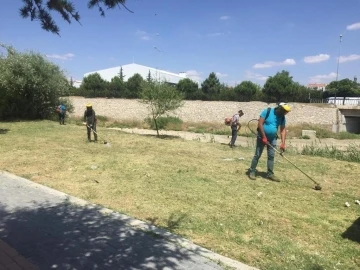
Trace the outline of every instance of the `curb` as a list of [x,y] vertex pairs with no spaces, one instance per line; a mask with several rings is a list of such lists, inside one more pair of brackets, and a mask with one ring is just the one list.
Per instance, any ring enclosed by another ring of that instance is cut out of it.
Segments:
[[139,229],[146,232],[150,232],[182,247],[196,254],[234,269],[245,270],[259,270],[259,269],[247,265],[216,253],[195,244],[189,240],[186,239],[150,224],[145,222],[117,212],[104,207],[100,207],[97,205],[70,195],[42,185],[12,174],[5,171],[1,171],[2,174],[9,178],[15,179],[24,185],[43,190],[52,195],[62,198],[68,202],[77,205],[92,208],[98,207],[97,211],[106,215],[111,215],[120,220],[126,225],[135,229]]

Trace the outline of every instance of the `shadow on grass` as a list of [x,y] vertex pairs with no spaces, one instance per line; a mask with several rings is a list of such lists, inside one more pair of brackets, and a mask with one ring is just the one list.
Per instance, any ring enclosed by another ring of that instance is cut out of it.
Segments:
[[9,129],[0,129],[0,134],[4,134],[8,133]]
[[360,244],[360,217],[356,220],[355,220],[353,224],[341,235],[342,237],[358,243]]
[[176,139],[181,139],[181,136],[171,135],[162,135],[160,134],[159,136],[152,134],[138,134],[142,136],[153,137],[161,139],[167,139],[171,140]]
[[[169,243],[161,237],[155,237],[151,233],[125,226],[126,218],[121,218],[117,213],[107,215],[101,214],[96,206],[81,207],[65,201],[54,205],[49,203],[35,204],[31,207],[27,208],[9,208],[0,202],[0,237],[20,253],[42,269],[166,269],[196,269],[193,253]],[[182,217],[173,220],[170,216],[169,227],[175,227],[181,222]]]
[[[182,222],[183,222],[187,219],[188,215],[183,213],[171,213],[171,214],[167,220],[166,221],[166,226],[163,228],[171,232],[180,227]],[[151,223],[151,224],[156,225],[157,220],[158,222],[158,217],[149,217],[145,219]]]

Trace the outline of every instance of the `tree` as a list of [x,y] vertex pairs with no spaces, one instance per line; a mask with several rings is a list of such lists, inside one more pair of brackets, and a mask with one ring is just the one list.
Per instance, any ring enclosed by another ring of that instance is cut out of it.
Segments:
[[154,121],[158,137],[160,136],[157,122],[157,118],[165,114],[166,113],[171,112],[177,109],[183,105],[183,94],[177,91],[175,87],[170,85],[166,82],[142,82],[141,102],[147,104],[150,111],[151,116]]
[[321,95],[320,91],[310,89],[304,86],[299,84],[298,82],[294,82],[292,86],[288,88],[288,92],[286,96],[286,101],[291,102],[289,101],[296,102],[304,102],[302,103],[310,102],[310,99],[320,97]]
[[149,70],[146,80],[148,82],[152,82],[152,78],[150,70]]
[[123,70],[121,66],[120,69],[118,76],[119,77],[121,82],[124,83],[124,79],[126,75],[123,75]]
[[197,82],[195,82],[188,78],[184,78],[186,79],[181,79],[178,83],[176,87],[178,91],[182,93],[184,95],[185,99],[192,100],[199,99],[197,98],[201,97],[201,93],[199,90],[199,86]]
[[[60,30],[55,21],[54,21],[50,12],[57,12],[66,21],[70,24],[74,20],[80,23],[80,16],[78,12],[75,8],[73,1],[67,0],[48,0],[44,3],[40,0],[22,0],[23,5],[20,9],[20,15],[24,18],[30,18],[31,21],[37,20],[40,21],[42,29],[43,29],[52,33],[59,35]],[[87,5],[89,9],[97,7],[99,11],[101,16],[105,17],[105,13],[104,9],[113,9],[122,6],[130,12],[134,13],[125,6],[126,0],[89,0]]]
[[122,81],[121,80],[119,76],[116,76],[112,78],[110,83],[109,84],[109,90],[112,96],[116,98],[123,97],[125,94],[126,90],[125,83]]
[[239,101],[246,102],[254,100],[257,95],[261,90],[260,86],[250,81],[244,81],[242,82],[234,88],[234,91],[236,95],[236,100]]
[[17,51],[12,47],[0,43],[0,47],[4,48],[7,53],[0,56],[0,119],[50,119],[55,111],[55,107],[60,104],[60,96],[66,96],[70,90],[70,86],[64,72],[56,65],[49,61],[45,57],[38,53],[30,52],[21,53]]
[[106,89],[106,81],[101,77],[99,73],[96,72],[85,77],[82,82],[81,87],[83,91],[84,96],[87,97],[96,97],[103,96],[103,93]]
[[142,87],[144,80],[140,74],[137,73],[128,79],[128,80],[126,84],[126,90],[125,97],[128,98],[139,98],[140,94],[141,90],[142,92]]
[[208,99],[213,100],[217,99],[220,92],[221,85],[219,80],[214,72],[211,72],[208,78],[204,80],[202,84],[201,85],[202,90],[205,94],[207,98]]
[[357,96],[358,94],[358,86],[356,82],[352,80],[348,79],[342,79],[344,80],[330,82],[326,87],[326,90],[330,92],[329,93],[330,95],[334,96],[336,91],[336,96],[341,97],[348,97]]
[[265,94],[270,102],[278,102],[282,101],[286,99],[291,88],[294,84],[293,78],[290,75],[288,71],[282,70],[284,71],[278,72],[277,72],[275,76],[269,77],[265,83],[263,89],[264,94]]

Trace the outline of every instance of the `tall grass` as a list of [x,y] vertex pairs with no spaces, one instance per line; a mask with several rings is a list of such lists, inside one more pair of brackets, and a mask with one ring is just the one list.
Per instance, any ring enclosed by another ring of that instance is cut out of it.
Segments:
[[[216,135],[231,135],[231,131],[230,127],[221,122],[185,122],[181,119],[177,117],[167,116],[157,118],[160,129],[168,130],[185,131],[197,133],[208,133]],[[304,123],[305,124],[291,125],[287,126],[287,138],[302,138],[302,130],[314,130],[318,139],[332,138],[341,140],[350,139],[360,139],[360,134],[355,134],[347,132],[333,133],[331,130],[331,126],[327,125],[315,125]],[[150,118],[146,118],[143,120],[133,120],[129,119],[123,120],[117,120],[104,116],[98,115],[98,126],[105,127],[134,128],[153,129],[155,128],[153,122]],[[249,131],[249,128],[254,131],[256,130],[257,121],[251,122],[243,122],[238,136],[250,137],[254,135]],[[66,122],[80,125],[83,120],[79,117],[73,117],[69,118],[66,118]]]
[[355,144],[350,144],[345,150],[341,150],[335,147],[336,146],[331,146],[319,147],[315,145],[307,145],[302,148],[301,153],[303,155],[317,156],[322,157],[351,162],[360,162],[360,146]]

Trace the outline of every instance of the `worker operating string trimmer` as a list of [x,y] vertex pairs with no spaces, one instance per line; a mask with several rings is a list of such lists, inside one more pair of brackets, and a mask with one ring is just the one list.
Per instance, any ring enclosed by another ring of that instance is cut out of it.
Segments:
[[[315,190],[321,190],[321,186],[309,176],[300,169],[283,155],[283,152],[285,152],[286,134],[286,115],[291,109],[289,105],[281,101],[275,108],[268,108],[262,111],[259,120],[256,119],[252,120],[248,123],[248,127],[251,132],[257,136],[255,154],[252,160],[251,165],[249,171],[249,178],[252,180],[256,180],[256,168],[265,146],[267,147],[267,178],[273,181],[280,182],[279,178],[274,174],[274,162],[275,152],[277,152],[299,170],[309,178],[315,183],[316,183]],[[252,131],[249,124],[253,121],[258,121],[257,134],[253,130]],[[280,151],[276,149],[277,141],[278,138],[277,133],[280,127],[280,137],[281,141],[280,146]]]

